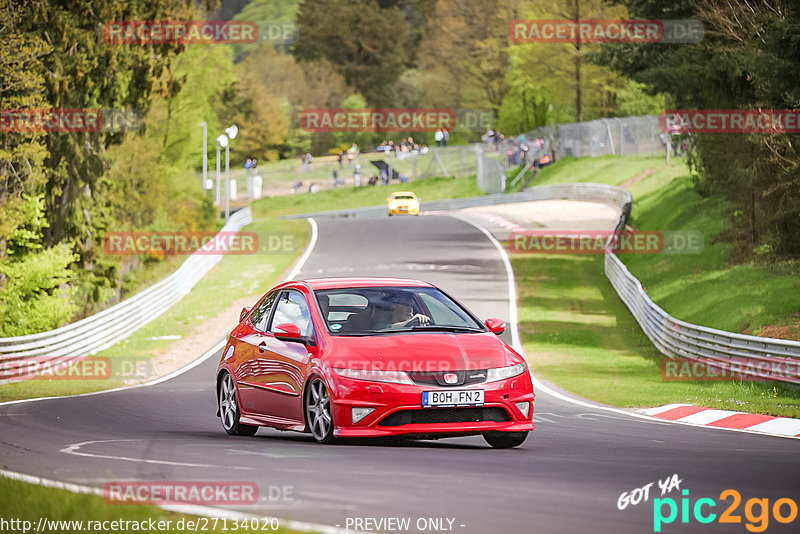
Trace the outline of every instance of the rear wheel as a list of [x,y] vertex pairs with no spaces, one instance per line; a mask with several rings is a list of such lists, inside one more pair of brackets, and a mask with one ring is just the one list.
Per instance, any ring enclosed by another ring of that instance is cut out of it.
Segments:
[[331,408],[330,397],[327,388],[322,380],[318,378],[313,378],[306,391],[305,398],[305,407],[307,423],[308,427],[316,441],[322,443],[330,443],[333,439],[333,434],[334,426]]
[[222,421],[223,427],[229,435],[235,435],[252,436],[258,431],[258,426],[246,425],[240,423],[240,417],[241,413],[236,398],[236,393],[232,378],[230,374],[225,372],[220,382],[218,397],[220,416]]
[[528,432],[490,432],[483,435],[485,440],[491,447],[500,449],[517,447],[525,441],[528,435]]

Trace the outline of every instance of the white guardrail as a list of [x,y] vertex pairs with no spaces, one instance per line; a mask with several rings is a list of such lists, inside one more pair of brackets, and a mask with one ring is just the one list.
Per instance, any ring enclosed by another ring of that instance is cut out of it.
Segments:
[[[661,308],[648,296],[641,283],[612,251],[606,247],[604,264],[606,276],[654,346],[663,354],[671,358],[679,357],[698,362],[725,372],[729,376],[733,374],[800,384],[800,342],[781,339],[761,337],[730,332],[693,324],[676,319]],[[631,194],[622,188],[599,184],[578,183],[549,186],[532,187],[525,192],[537,198],[591,200],[614,205],[622,209],[615,231],[619,232],[624,229],[629,217],[633,199]]]
[[[54,365],[84,358],[105,349],[126,338],[139,328],[155,319],[180,300],[223,258],[221,254],[195,253],[186,259],[176,271],[157,283],[129,298],[96,314],[53,330],[23,336],[0,338],[0,366],[9,376],[14,376],[14,370],[22,367],[25,361],[31,358]],[[220,232],[235,232],[252,222],[252,212],[248,206],[232,215]]]
[[[661,353],[671,358],[682,357],[720,370],[720,375],[740,375],[800,384],[800,342],[781,339],[761,337],[735,333],[697,325],[676,319],[661,308],[648,296],[641,283],[610,249],[606,247],[604,264],[606,276],[647,336]],[[617,191],[604,200],[620,206],[620,195],[623,195],[622,210],[616,231],[623,230],[630,214],[632,195],[623,189],[614,187]],[[591,184],[586,184],[593,186],[585,192],[602,192]]]

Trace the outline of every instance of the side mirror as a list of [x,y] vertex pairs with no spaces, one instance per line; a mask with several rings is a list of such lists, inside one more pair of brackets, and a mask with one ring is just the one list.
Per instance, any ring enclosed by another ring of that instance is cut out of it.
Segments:
[[251,311],[252,307],[243,307],[240,313],[240,323],[241,323],[247,314]]
[[501,335],[505,331],[506,327],[506,323],[499,319],[494,318],[490,318],[485,321],[485,324],[490,331],[497,335]]
[[296,341],[301,343],[306,341],[302,334],[300,329],[298,326],[291,323],[282,323],[274,327],[274,334],[276,338],[288,341]]

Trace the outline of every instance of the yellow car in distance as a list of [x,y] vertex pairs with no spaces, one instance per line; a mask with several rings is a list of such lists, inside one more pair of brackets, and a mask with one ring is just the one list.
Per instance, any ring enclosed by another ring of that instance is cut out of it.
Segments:
[[387,198],[388,206],[388,216],[403,214],[414,215],[419,215],[420,211],[420,201],[414,192],[407,191],[402,192],[395,192]]

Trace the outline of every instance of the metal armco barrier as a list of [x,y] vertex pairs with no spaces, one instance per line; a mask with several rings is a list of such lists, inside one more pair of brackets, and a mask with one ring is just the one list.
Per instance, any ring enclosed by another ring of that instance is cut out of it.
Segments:
[[[680,357],[689,359],[731,374],[800,384],[800,342],[773,338],[767,338],[729,332],[692,324],[674,318],[652,301],[645,291],[641,283],[612,251],[606,248],[604,265],[607,278],[650,340],[661,353],[671,358]],[[622,198],[622,211],[615,231],[623,230],[630,215],[632,196],[622,188],[616,188],[620,193],[608,199],[618,206]]]
[[[196,254],[189,256],[174,273],[157,283],[129,298],[96,314],[54,330],[16,337],[0,338],[0,368],[10,375],[30,357],[42,362],[59,363],[82,359],[109,347],[126,338],[139,328],[156,318],[181,299],[222,259],[222,255]],[[221,231],[234,233],[252,222],[252,213],[249,207],[234,213]]]

